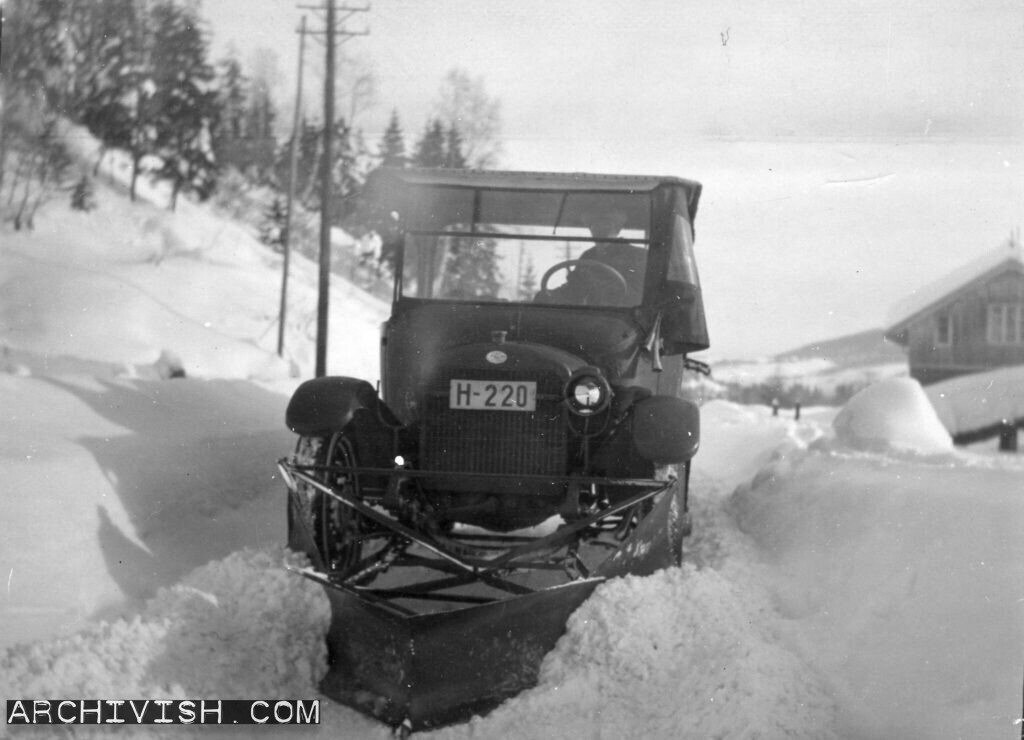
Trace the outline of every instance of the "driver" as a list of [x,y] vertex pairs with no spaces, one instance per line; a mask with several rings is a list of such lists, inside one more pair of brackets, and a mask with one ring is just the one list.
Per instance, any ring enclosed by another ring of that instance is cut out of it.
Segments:
[[635,305],[641,302],[647,254],[647,249],[625,242],[612,240],[617,238],[627,221],[626,213],[616,208],[585,213],[583,219],[595,241],[595,245],[582,253],[579,261],[594,260],[610,267],[624,279],[628,290],[623,297],[620,283],[613,281],[606,270],[589,269],[583,264],[579,264],[569,272],[563,285],[547,292],[542,300],[584,304]]

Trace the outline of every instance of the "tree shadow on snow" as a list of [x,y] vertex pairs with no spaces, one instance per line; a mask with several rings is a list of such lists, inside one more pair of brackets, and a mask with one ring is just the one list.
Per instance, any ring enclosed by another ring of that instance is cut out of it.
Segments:
[[122,436],[77,438],[73,441],[91,453],[117,493],[134,533],[125,533],[104,507],[100,507],[98,537],[110,575],[126,595],[139,600],[151,597],[159,587],[170,585],[195,568],[244,547],[259,547],[284,541],[284,489],[277,475],[275,462],[290,450],[294,440],[283,424],[287,398],[242,381],[188,379],[168,381],[95,380],[81,385],[49,377],[42,379],[80,399],[99,414],[128,432]]

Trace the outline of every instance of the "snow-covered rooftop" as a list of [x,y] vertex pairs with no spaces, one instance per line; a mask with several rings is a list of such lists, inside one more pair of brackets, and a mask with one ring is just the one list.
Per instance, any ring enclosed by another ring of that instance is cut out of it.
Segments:
[[1024,255],[1022,251],[1019,233],[1014,232],[1009,238],[997,247],[935,281],[918,289],[904,299],[893,305],[889,312],[886,335],[890,337],[902,330],[905,323],[924,312],[938,305],[962,288],[983,278],[1000,269],[1006,264],[1016,263],[1024,268]]
[[1024,418],[1024,365],[1001,368],[983,373],[973,373],[930,385],[926,392],[940,419],[951,434],[961,435],[993,427],[1004,420],[1015,420]]

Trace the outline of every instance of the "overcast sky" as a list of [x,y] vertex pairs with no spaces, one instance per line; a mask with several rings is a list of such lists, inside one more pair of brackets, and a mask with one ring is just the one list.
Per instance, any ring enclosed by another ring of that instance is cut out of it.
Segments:
[[[887,307],[921,284],[997,245],[1024,217],[1024,180],[1021,172],[1024,117],[1024,4],[1018,0],[788,0],[663,1],[587,0],[370,0],[371,11],[353,14],[346,27],[370,35],[347,40],[344,52],[372,66],[378,81],[379,104],[356,120],[373,143],[395,107],[411,145],[422,130],[444,73],[456,66],[483,80],[489,94],[501,100],[506,168],[680,175],[704,181],[705,195],[696,230],[714,344],[727,355],[763,353],[884,324]],[[203,0],[218,55],[232,42],[244,56],[255,47],[270,47],[280,56],[284,98],[290,104],[297,57],[297,26],[304,11],[312,25],[322,25],[316,14],[286,0]],[[313,43],[306,66],[309,88],[321,86],[322,46]]]
[[[456,66],[485,79],[489,92],[503,101],[507,135],[512,139],[591,137],[627,135],[662,138],[690,134],[754,136],[787,135],[1020,135],[1024,121],[1024,6],[1015,0],[790,0],[785,3],[756,0],[695,1],[551,0],[367,0],[371,11],[352,14],[346,28],[371,34],[346,41],[345,51],[371,62],[379,80],[381,108],[364,123],[369,128],[383,120],[394,106],[418,133],[444,72]],[[218,51],[231,40],[243,51],[260,45],[277,51],[287,76],[294,77],[299,17],[308,13],[311,26],[322,27],[316,13],[286,0],[204,0],[204,14],[211,19]],[[310,48],[311,75],[319,75],[321,46]]]

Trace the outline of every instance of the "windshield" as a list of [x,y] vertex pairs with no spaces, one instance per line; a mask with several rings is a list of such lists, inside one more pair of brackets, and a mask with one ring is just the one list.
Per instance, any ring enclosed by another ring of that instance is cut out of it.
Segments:
[[401,295],[421,299],[569,304],[575,305],[630,306],[641,302],[649,243],[651,205],[649,194],[508,190],[437,187],[422,190],[411,212],[402,215],[406,234],[401,274]]

